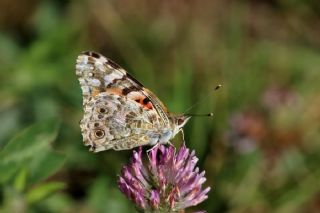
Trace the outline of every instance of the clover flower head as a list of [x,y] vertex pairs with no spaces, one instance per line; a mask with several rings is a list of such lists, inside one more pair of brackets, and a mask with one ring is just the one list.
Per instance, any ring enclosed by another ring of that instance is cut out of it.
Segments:
[[143,162],[143,152],[141,147],[137,151],[133,151],[133,155],[129,164],[124,166],[119,177],[118,184],[121,191],[127,198],[134,202],[138,209],[144,212],[177,212],[183,210],[188,207],[197,205],[207,199],[207,194],[210,190],[210,187],[203,189],[202,185],[206,180],[204,171],[200,172],[196,165],[198,159],[195,155],[195,151],[191,151],[183,144],[177,152],[173,146],[157,145],[147,152],[148,161]]

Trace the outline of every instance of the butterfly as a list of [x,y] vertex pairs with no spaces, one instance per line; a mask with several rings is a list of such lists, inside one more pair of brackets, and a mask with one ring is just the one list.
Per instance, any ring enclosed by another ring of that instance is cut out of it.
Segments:
[[91,51],[82,52],[77,58],[76,63],[76,73],[82,90],[84,114],[80,124],[84,144],[90,147],[90,151],[97,152],[110,149],[119,150],[131,149],[135,147],[147,145],[164,144],[169,142],[182,128],[191,117],[187,115],[175,114],[169,113],[163,103],[149,90],[116,63],[98,53]]

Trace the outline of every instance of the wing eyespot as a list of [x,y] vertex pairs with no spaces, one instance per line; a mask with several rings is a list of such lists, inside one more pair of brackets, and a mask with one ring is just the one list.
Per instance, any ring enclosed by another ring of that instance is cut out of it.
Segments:
[[104,137],[105,133],[103,130],[99,129],[97,131],[96,129],[94,133],[96,137],[100,139]]
[[106,113],[109,111],[105,108],[98,108],[98,112],[101,113],[105,114]]

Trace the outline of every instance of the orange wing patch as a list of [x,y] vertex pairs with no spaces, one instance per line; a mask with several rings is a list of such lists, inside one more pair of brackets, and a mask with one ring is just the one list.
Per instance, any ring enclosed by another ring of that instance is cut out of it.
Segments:
[[93,89],[92,94],[93,97],[95,97],[100,93],[99,89]]
[[[150,99],[141,93],[142,92],[136,91],[132,91],[125,95],[124,94],[123,95],[124,91],[123,89],[115,88],[108,88],[107,87],[106,92],[107,95],[114,94],[122,96],[127,96],[127,98],[128,98],[135,101],[140,104],[143,108],[148,109],[153,109],[153,105]],[[99,94],[98,90],[96,95],[96,93],[93,94],[95,94],[94,96],[98,95]]]
[[136,91],[133,91],[129,93],[128,92],[127,97],[130,99],[135,101],[140,104],[143,108],[148,109],[153,109],[153,105],[149,98],[144,95],[140,92]]
[[107,95],[114,94],[118,95],[122,95],[122,92],[123,90],[119,88],[107,88],[105,92],[106,92]]
[[152,100],[149,100],[149,101],[152,106],[152,101],[158,103],[163,110],[167,113],[168,113],[168,110],[167,109],[162,102],[158,99],[156,95],[148,89],[144,87],[144,90],[150,95]]

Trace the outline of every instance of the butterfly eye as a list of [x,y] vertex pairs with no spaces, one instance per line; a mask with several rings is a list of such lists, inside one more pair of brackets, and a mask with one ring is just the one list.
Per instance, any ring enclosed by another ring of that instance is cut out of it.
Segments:
[[95,132],[95,136],[98,138],[102,138],[105,134],[103,130],[96,130]]
[[184,123],[184,119],[180,119],[182,118],[178,119],[178,125],[182,125]]

